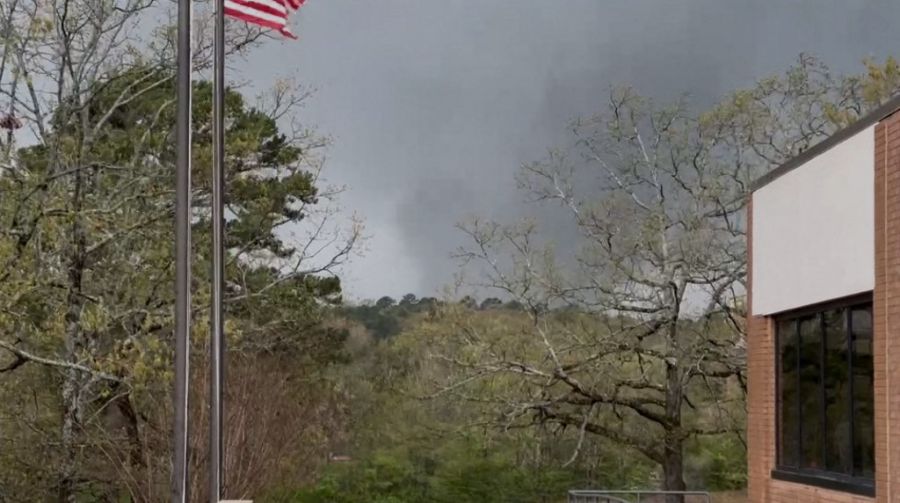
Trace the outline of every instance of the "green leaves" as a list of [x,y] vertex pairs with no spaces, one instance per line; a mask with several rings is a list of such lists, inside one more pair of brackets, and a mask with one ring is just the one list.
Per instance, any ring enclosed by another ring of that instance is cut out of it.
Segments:
[[414,453],[397,450],[375,452],[367,459],[340,465],[334,465],[316,486],[287,497],[272,499],[286,503],[356,503],[360,502],[403,503],[450,503],[467,502],[490,503],[536,503],[555,501],[577,482],[579,476],[575,471],[548,467],[536,469],[519,466],[505,453],[485,457],[475,445],[462,441],[444,443],[429,453],[428,463],[420,457],[424,452]]
[[[166,412],[171,385],[173,280],[174,84],[170,67],[131,67],[86,85],[83,94],[65,99],[52,113],[52,132],[39,144],[18,150],[15,168],[0,178],[0,340],[56,364],[43,368],[37,359],[10,371],[22,379],[0,381],[0,398],[11,402],[27,396],[53,419],[40,427],[46,450],[16,461],[25,468],[50,452],[58,455],[61,435],[68,434],[67,446],[78,446],[77,478],[106,495],[127,489],[148,500],[169,477],[155,467],[158,459],[168,459],[169,416]],[[226,328],[230,350],[252,369],[256,358],[290,362],[267,382],[286,386],[292,400],[313,388],[311,383],[340,358],[345,333],[325,324],[329,307],[341,303],[341,283],[327,254],[350,254],[356,235],[352,229],[346,244],[330,219],[335,210],[324,209],[317,182],[320,165],[314,151],[327,143],[306,130],[300,136],[280,129],[275,115],[249,105],[238,91],[227,91],[227,207]],[[197,81],[194,96],[194,215],[193,252],[194,354],[203,354],[209,309],[210,84]],[[272,464],[251,471],[293,480],[304,475],[291,473],[298,460],[274,457],[254,462]],[[28,425],[0,416],[0,428],[17,438],[31,438]],[[83,423],[65,433],[59,420],[64,406]],[[0,470],[0,487],[19,473]],[[94,379],[82,368],[116,379]],[[0,350],[0,368],[7,366],[7,351]],[[316,399],[326,399],[329,390],[315,390]],[[63,382],[71,391],[61,405]],[[0,466],[10,466],[3,452],[0,448]],[[293,443],[277,452],[297,452]],[[341,248],[336,252],[324,246],[330,242]],[[124,413],[129,428],[118,425]],[[310,449],[321,449],[322,437]],[[91,481],[100,472],[104,480]],[[52,456],[48,463],[63,463]]]

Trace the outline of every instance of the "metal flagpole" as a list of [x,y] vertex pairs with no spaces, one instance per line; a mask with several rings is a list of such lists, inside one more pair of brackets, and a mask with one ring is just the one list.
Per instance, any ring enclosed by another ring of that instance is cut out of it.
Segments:
[[189,378],[191,305],[191,272],[190,261],[191,239],[191,100],[192,53],[191,40],[192,9],[191,0],[178,0],[177,67],[176,154],[175,255],[176,259],[175,316],[175,379],[174,402],[174,447],[172,483],[172,503],[188,503],[188,442],[189,434],[188,413],[189,395],[188,382]]
[[212,201],[212,250],[210,344],[210,421],[209,464],[210,503],[218,503],[222,496],[224,482],[223,421],[223,385],[224,355],[225,347],[223,333],[224,237],[224,115],[225,73],[224,0],[216,0],[214,44],[213,132]]

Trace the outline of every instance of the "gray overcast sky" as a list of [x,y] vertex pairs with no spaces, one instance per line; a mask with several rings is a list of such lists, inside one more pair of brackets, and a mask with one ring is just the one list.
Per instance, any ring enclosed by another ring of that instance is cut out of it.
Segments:
[[472,214],[511,220],[521,208],[521,194],[516,192],[513,176],[521,163],[541,158],[549,147],[565,144],[567,120],[602,109],[610,85],[630,84],[646,95],[662,99],[688,92],[697,105],[709,104],[726,93],[789,66],[801,51],[817,55],[838,72],[859,72],[862,58],[900,54],[900,1],[891,0],[310,0],[292,20],[299,42],[273,42],[237,68],[241,76],[263,86],[280,76],[292,75],[319,89],[302,118],[336,139],[325,171],[330,182],[349,186],[343,204],[367,220],[368,252],[345,271],[345,287],[351,298],[372,298],[409,292],[432,296],[451,280],[456,267],[449,255],[462,241],[453,224]]

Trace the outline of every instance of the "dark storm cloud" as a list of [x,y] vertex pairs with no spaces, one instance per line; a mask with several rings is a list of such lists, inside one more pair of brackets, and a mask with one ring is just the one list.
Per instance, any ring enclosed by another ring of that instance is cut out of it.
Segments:
[[[348,289],[357,296],[399,295],[407,290],[430,295],[450,280],[454,267],[448,256],[461,242],[453,224],[471,214],[510,220],[520,214],[522,195],[516,191],[513,177],[520,164],[541,158],[548,147],[566,144],[566,124],[571,118],[601,110],[610,85],[631,84],[644,94],[664,100],[688,92],[698,107],[710,104],[727,92],[787,67],[801,51],[818,55],[837,71],[859,71],[863,57],[883,57],[900,51],[900,31],[892,27],[900,17],[900,2],[891,0],[634,0],[319,0],[307,3],[299,20],[300,42],[275,45],[241,70],[266,79],[286,72],[320,88],[305,117],[337,139],[329,159],[330,180],[350,186],[345,204],[366,216],[372,238],[367,256],[348,270]],[[555,225],[557,241],[565,247],[564,225]]]

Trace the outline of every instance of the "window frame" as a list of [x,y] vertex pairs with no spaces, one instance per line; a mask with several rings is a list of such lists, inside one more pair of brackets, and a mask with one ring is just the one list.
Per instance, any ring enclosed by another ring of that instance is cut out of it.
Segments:
[[[772,315],[775,374],[775,467],[771,473],[773,479],[798,483],[865,496],[875,497],[875,473],[870,477],[849,474],[821,469],[782,465],[782,413],[783,409],[782,396],[782,355],[780,325],[786,321],[794,321],[798,346],[798,364],[799,364],[801,320],[813,316],[819,316],[820,322],[824,325],[823,313],[832,310],[841,310],[845,312],[844,321],[844,329],[847,335],[848,353],[847,359],[850,388],[849,407],[851,457],[852,459],[856,441],[854,424],[856,420],[854,416],[856,394],[853,387],[853,362],[854,358],[851,313],[853,309],[868,308],[872,316],[872,335],[874,339],[874,305],[872,292],[867,292]],[[820,370],[824,374],[825,334],[823,326],[822,331]],[[826,401],[821,399],[819,417],[822,422],[826,421]],[[794,456],[802,459],[802,437],[797,443],[798,452]],[[820,440],[825,462],[826,441],[823,435]],[[823,376],[820,387],[823,398],[826,392]],[[800,395],[798,391],[796,408],[801,411]],[[798,417],[798,430],[802,429],[803,418]],[[798,375],[801,371],[799,365],[796,371]],[[855,468],[851,458],[851,470]],[[873,407],[875,398],[873,393]]]

